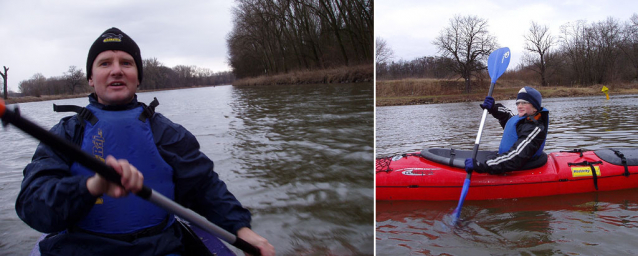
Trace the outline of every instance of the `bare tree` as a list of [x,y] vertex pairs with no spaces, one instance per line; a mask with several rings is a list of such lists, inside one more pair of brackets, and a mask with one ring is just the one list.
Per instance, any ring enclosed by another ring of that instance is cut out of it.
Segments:
[[196,66],[178,65],[173,68],[173,69],[177,74],[179,80],[181,84],[179,85],[182,86],[186,87],[195,86],[194,81]]
[[377,36],[376,41],[376,63],[379,64],[386,63],[391,60],[394,56],[394,53],[392,49],[388,46],[386,41],[382,38]]
[[77,87],[86,84],[84,83],[85,79],[85,75],[83,71],[75,66],[70,66],[67,72],[64,73],[64,77],[66,81],[67,85],[71,92],[71,94],[74,94]]
[[549,32],[548,27],[539,25],[536,22],[532,21],[528,33],[524,35],[525,40],[525,44],[524,48],[531,53],[523,58],[523,59],[527,64],[530,69],[539,74],[541,78],[541,86],[547,86],[547,70],[549,53],[551,48],[556,44],[555,40]]
[[377,63],[376,74],[376,79],[379,80],[394,79],[417,78],[433,78],[442,79],[451,77],[455,75],[449,68],[453,64],[453,60],[445,57],[425,56],[423,57],[419,57],[409,61],[401,59],[397,61],[393,61],[390,63]]
[[452,68],[454,72],[460,75],[465,81],[465,89],[466,93],[470,93],[470,79],[474,72],[486,69],[486,65],[482,61],[486,61],[489,54],[497,48],[497,43],[495,38],[488,33],[487,26],[487,20],[479,18],[476,16],[468,16],[462,17],[456,14],[450,21],[449,26],[443,29],[433,43],[438,49],[443,56],[454,60],[455,64]]
[[561,33],[560,39],[562,51],[567,57],[568,62],[566,63],[568,67],[571,67],[571,84],[585,84],[592,80],[590,71],[593,64],[593,53],[594,47],[591,38],[591,31],[584,20],[578,20],[578,21],[566,23],[560,27]]
[[619,49],[621,42],[621,29],[619,23],[614,18],[610,17],[607,20],[593,23],[590,25],[583,21],[579,21],[561,26],[561,43],[563,52],[568,56],[569,61],[568,65],[572,67],[572,84],[591,84],[613,82],[616,71],[617,59],[620,53]]
[[630,62],[633,69],[633,80],[638,80],[638,14],[634,13],[631,18],[629,22],[625,24],[623,31],[623,36],[622,43],[620,47],[623,52],[625,56]]
[[377,79],[388,78],[389,72],[389,68],[390,64],[388,63],[394,56],[393,50],[388,46],[386,41],[380,37],[376,37],[376,60],[375,64],[376,66],[376,75]]
[[144,89],[152,90],[156,89],[163,88],[164,82],[165,79],[161,73],[161,67],[164,65],[158,61],[157,58],[152,58],[148,59],[144,59],[143,64],[144,82],[139,86],[142,87],[142,85]]
[[233,28],[226,38],[229,51],[229,64],[239,78],[286,73],[296,70],[304,70],[372,63],[374,54],[373,44],[373,2],[369,0],[284,0],[277,1],[260,0],[236,0],[237,7],[233,8]]
[[31,79],[25,80],[20,82],[19,85],[19,89],[24,95],[40,97],[42,95],[46,88],[46,77],[40,73],[37,73],[33,75]]
[[591,71],[595,73],[595,83],[602,83],[613,82],[615,73],[616,61],[620,53],[619,47],[621,43],[621,27],[618,21],[612,17],[608,17],[605,21],[596,22],[592,26],[594,34],[594,44],[596,48],[595,63],[594,70]]
[[0,72],[0,76],[2,76],[3,80],[4,96],[5,101],[7,98],[7,93],[8,95],[7,88],[7,75],[9,68],[8,68],[5,66],[3,66],[4,70],[4,73]]

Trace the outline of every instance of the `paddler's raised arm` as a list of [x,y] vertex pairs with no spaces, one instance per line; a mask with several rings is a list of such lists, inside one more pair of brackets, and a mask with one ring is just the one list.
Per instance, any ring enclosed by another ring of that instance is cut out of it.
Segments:
[[482,109],[487,109],[490,114],[499,121],[500,125],[501,125],[503,129],[508,120],[515,115],[515,113],[500,103],[495,103],[494,97],[488,96],[485,99],[483,104],[479,104]]

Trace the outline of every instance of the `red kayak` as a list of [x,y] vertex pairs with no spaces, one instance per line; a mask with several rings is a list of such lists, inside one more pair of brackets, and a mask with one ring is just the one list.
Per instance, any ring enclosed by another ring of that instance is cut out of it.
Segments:
[[[515,171],[500,175],[473,173],[466,200],[481,200],[531,197],[626,189],[638,187],[638,148],[623,148],[621,149],[603,149],[592,151],[577,150],[548,153],[541,163],[535,163],[526,170]],[[465,180],[464,160],[471,156],[472,151],[433,148],[414,153],[376,159],[376,200],[458,200]],[[479,151],[477,159],[481,159],[492,153],[488,151]]]

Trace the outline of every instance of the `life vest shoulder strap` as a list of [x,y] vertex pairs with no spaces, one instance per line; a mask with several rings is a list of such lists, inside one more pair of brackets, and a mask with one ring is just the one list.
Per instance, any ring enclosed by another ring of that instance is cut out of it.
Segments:
[[75,145],[81,146],[84,135],[84,132],[86,125],[84,121],[87,121],[94,125],[98,122],[98,118],[89,110],[85,107],[83,107],[72,105],[59,105],[53,104],[53,108],[54,112],[73,112],[77,113],[78,123],[74,132],[72,140]]
[[93,125],[98,122],[98,118],[94,116],[92,112],[87,109],[88,108],[72,105],[59,105],[53,104],[53,110],[56,112],[76,112],[80,121],[84,121],[85,120],[89,122]]
[[[84,130],[85,126],[86,126],[84,121],[88,121],[91,125],[95,125],[99,120],[92,112],[85,107],[82,107],[74,105],[59,105],[53,104],[53,108],[54,112],[73,112],[77,113],[77,117],[79,120],[79,124],[76,128],[75,132],[73,136],[73,142],[77,145],[82,145]],[[138,119],[143,122],[146,122],[147,119],[152,117],[155,113],[155,109],[159,104],[159,102],[155,96],[154,99],[148,106],[143,103],[141,103],[143,110]]]
[[154,99],[148,106],[146,104],[142,103],[141,104],[143,108],[143,110],[138,119],[143,122],[146,122],[147,119],[152,117],[155,113],[155,109],[159,104],[159,102],[155,96]]

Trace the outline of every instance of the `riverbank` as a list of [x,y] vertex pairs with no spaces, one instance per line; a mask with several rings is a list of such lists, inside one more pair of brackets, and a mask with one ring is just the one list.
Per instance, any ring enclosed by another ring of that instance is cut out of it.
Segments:
[[[6,104],[13,104],[31,102],[45,101],[54,100],[66,99],[75,98],[81,98],[86,97],[92,92],[86,92],[71,95],[70,94],[60,95],[42,95],[39,97],[31,96],[13,97],[9,97],[6,101],[5,99]],[[137,90],[137,93],[156,91],[176,90],[194,88],[205,87],[224,86],[222,85],[207,85],[205,86],[196,86],[188,87],[174,88],[151,90]]]
[[[251,78],[240,79],[233,82],[232,86],[252,86],[271,85],[294,84],[317,84],[340,83],[372,82],[374,78],[374,69],[372,64],[366,64],[368,65],[346,66],[337,68],[329,69],[305,71],[294,71],[287,74],[283,74],[271,76],[262,76]],[[39,97],[32,96],[16,97],[9,97],[5,102],[9,104],[63,99],[85,97],[89,93],[81,93],[73,95],[43,95]],[[174,90],[190,88],[214,86],[212,85],[206,85],[204,86],[198,86],[178,88],[162,89],[165,90]],[[157,90],[138,90],[138,92],[159,91]]]
[[289,73],[270,76],[261,76],[257,77],[240,79],[233,82],[233,86],[252,86],[271,85],[294,84],[316,84],[339,83],[371,82],[374,78],[374,69],[372,64],[365,64],[367,65],[347,66],[337,68],[305,71],[293,71]]
[[[401,80],[396,80],[376,81],[376,106],[414,105],[425,104],[479,101],[483,101],[489,90],[489,79],[482,82],[472,82],[472,90],[469,95],[464,92],[465,87],[463,80],[419,79],[405,79]],[[535,85],[530,85],[541,92],[543,98],[562,97],[594,96],[598,95],[605,98],[605,94],[601,90],[604,85],[599,84],[590,86],[576,86],[572,87],[560,86],[542,87]],[[499,80],[493,91],[493,97],[499,100],[515,99],[520,88],[531,84],[518,80]],[[610,98],[614,95],[633,94],[638,94],[638,89],[636,84],[610,84],[605,86],[609,88]]]

